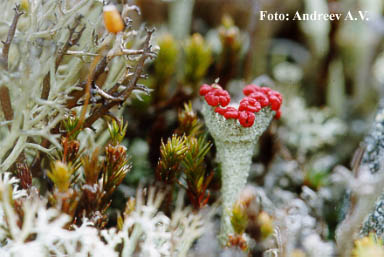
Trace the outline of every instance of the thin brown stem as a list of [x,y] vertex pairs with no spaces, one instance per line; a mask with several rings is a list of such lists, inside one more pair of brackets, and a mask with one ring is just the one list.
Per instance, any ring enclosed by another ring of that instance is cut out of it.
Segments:
[[43,80],[43,87],[41,95],[41,98],[45,100],[48,99],[49,94],[50,90],[50,76],[48,71],[48,74],[46,74]]
[[69,35],[67,40],[62,49],[60,50],[58,55],[56,59],[55,65],[55,69],[56,71],[61,62],[64,56],[69,49],[70,48],[74,45],[77,44],[80,39],[82,34],[85,29],[85,26],[83,26],[79,32],[76,32],[77,27],[80,25],[81,17],[82,16],[77,16],[79,17],[76,17],[73,27],[69,27]]
[[[4,116],[7,121],[9,121],[13,120],[14,114],[11,102],[9,91],[8,87],[7,87],[3,85],[3,86],[0,87],[0,102],[1,108],[3,112]],[[11,124],[10,125],[9,123],[8,128],[11,129]]]
[[[77,103],[82,96],[84,95],[85,91],[85,87],[87,82],[81,82],[79,86],[83,88],[83,90],[79,91],[74,91],[70,93],[71,98],[68,100],[66,105],[68,109],[78,106]],[[97,80],[101,74],[103,74],[107,65],[107,58],[105,57],[103,57],[99,62],[96,67],[94,74],[94,81],[98,81]]]
[[3,48],[2,55],[5,65],[6,70],[8,70],[8,60],[9,50],[15,34],[18,21],[20,17],[20,16],[24,14],[24,12],[20,11],[20,6],[18,5],[16,5],[14,9],[15,13],[12,23],[8,32],[7,38],[5,42],[3,40],[2,43],[4,44]]
[[135,69],[134,74],[127,88],[123,93],[122,95],[124,98],[126,100],[137,83],[140,78],[142,73],[144,69],[144,64],[146,59],[153,56],[151,54],[151,49],[150,40],[152,35],[154,31],[154,29],[149,30],[148,28],[147,33],[147,37],[145,41],[143,49],[144,51],[137,64]]
[[[3,86],[0,87],[0,105],[3,112],[4,116],[7,121],[10,121],[14,119],[14,112],[12,106],[12,104],[8,87],[7,87],[3,85]],[[18,157],[16,163],[16,165],[20,165],[25,164],[25,157],[24,150]],[[11,130],[12,125],[8,123],[8,129]],[[12,169],[16,168],[13,165],[11,169]]]
[[90,98],[90,94],[91,84],[93,80],[95,73],[96,68],[99,61],[101,57],[99,56],[95,58],[92,63],[90,69],[87,82],[85,89],[85,96],[84,103],[81,114],[80,115],[79,121],[73,131],[77,131],[77,130],[81,129],[85,119],[86,113]]

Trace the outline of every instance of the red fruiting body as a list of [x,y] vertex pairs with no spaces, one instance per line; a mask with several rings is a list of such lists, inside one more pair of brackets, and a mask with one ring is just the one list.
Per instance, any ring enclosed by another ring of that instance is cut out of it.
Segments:
[[267,95],[268,95],[268,93],[272,90],[270,88],[266,87],[261,87],[259,91]]
[[219,99],[220,105],[224,107],[228,105],[230,101],[230,98],[224,96],[220,96]]
[[259,91],[260,89],[260,87],[252,84],[248,85],[243,89],[243,94],[247,96],[251,94]]
[[228,105],[230,101],[230,97],[227,91],[217,88],[212,88],[207,92],[205,93],[206,90],[206,88],[204,88],[203,91],[205,94],[205,98],[208,104],[212,106],[216,106],[220,104],[220,105],[224,107]]
[[228,105],[230,101],[230,96],[228,92],[224,90],[220,90],[217,94],[218,94],[220,99],[219,102],[220,100],[220,105],[224,107]]
[[254,99],[259,102],[262,108],[263,108],[269,105],[269,100],[267,96],[263,93],[259,92],[255,92],[251,94],[250,93],[249,97]]
[[225,108],[225,111],[228,112],[233,111],[237,111],[237,109],[233,107],[229,107]]
[[253,106],[256,105],[257,101],[255,99],[248,97],[246,97],[241,100],[244,101],[248,102],[248,104]]
[[281,105],[280,99],[276,96],[275,95],[271,95],[269,98],[271,109],[275,111],[278,111]]
[[215,112],[220,114],[223,115],[225,114],[227,110],[225,108],[217,107],[215,108]]
[[271,89],[269,93],[268,91],[268,96],[274,95],[274,96],[278,97],[281,103],[282,103],[282,97],[280,93],[276,91],[272,90]]
[[254,123],[255,118],[255,114],[251,112],[245,111],[240,111],[239,114],[239,120],[240,124],[244,127],[251,127]]
[[238,108],[239,111],[247,111],[247,108],[248,106],[246,102],[242,102],[242,104],[241,102]]
[[280,108],[283,100],[280,93],[267,87],[261,87],[251,84],[246,86],[243,90],[243,92],[246,97],[241,100],[238,109],[232,107],[222,108],[218,106],[226,107],[230,102],[230,96],[227,91],[222,89],[219,85],[215,84],[211,86],[205,84],[200,87],[200,95],[205,97],[206,102],[210,105],[217,108],[214,109],[216,113],[222,115],[227,119],[238,119],[240,123],[243,127],[251,127],[254,123],[255,117],[254,113],[258,112],[263,108],[269,106],[276,113],[274,118],[279,119],[281,115],[281,111]]
[[200,91],[199,92],[201,96],[203,96],[207,94],[212,88],[212,87],[206,84],[204,84],[200,87]]
[[248,86],[247,86],[243,89],[243,93],[246,97],[247,96],[251,94],[255,92],[254,91],[252,87],[251,88],[249,84]]
[[239,113],[237,109],[233,107],[228,107],[227,109],[226,107],[226,112],[224,113],[224,117],[227,119],[237,119],[239,117]]
[[206,94],[205,97],[205,99],[209,105],[213,106],[217,106],[219,103],[219,98],[215,96],[212,94]]
[[259,102],[258,103],[255,99],[248,97],[246,97],[242,99],[239,106],[239,111],[244,111],[257,112],[261,110],[261,106]]
[[255,112],[259,112],[262,108],[260,103],[258,102],[256,102],[254,106],[248,106],[248,111]]

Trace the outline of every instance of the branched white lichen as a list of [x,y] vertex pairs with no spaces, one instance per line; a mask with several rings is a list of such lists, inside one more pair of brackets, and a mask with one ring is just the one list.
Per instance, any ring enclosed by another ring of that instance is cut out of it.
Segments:
[[[183,200],[184,194],[179,192],[178,198],[176,204],[176,208],[172,215],[170,226],[170,228],[172,235],[171,239],[172,245],[172,251],[176,256],[183,257],[187,257],[188,251],[192,246],[192,245],[203,233],[207,232],[203,219],[199,213],[193,213],[191,207],[183,208]],[[208,215],[210,217],[206,218],[206,222],[212,217]]]
[[[9,194],[10,187],[12,191],[11,195],[12,199],[19,199],[27,196],[27,192],[25,190],[19,189],[18,184],[19,180],[13,176],[12,175],[12,174],[8,172],[3,172],[5,173],[0,174],[0,183],[1,187],[4,191],[6,189],[8,190],[7,194]],[[0,242],[7,238],[8,234],[8,233],[4,228],[2,225],[6,222],[5,218],[4,207],[0,207]]]
[[[124,222],[120,231],[113,228],[99,231],[92,222],[84,220],[80,227],[72,225],[70,231],[68,228],[70,217],[65,214],[61,214],[57,209],[46,207],[46,201],[36,196],[28,196],[24,190],[18,190],[17,184],[18,180],[6,173],[0,177],[0,193],[2,197],[0,203],[0,240],[2,244],[0,251],[0,256],[32,256],[37,257],[60,256],[121,256],[146,256],[150,257],[171,256],[185,257],[193,242],[204,232],[202,219],[199,214],[195,214],[188,208],[183,208],[183,194],[179,195],[176,209],[170,219],[158,210],[164,195],[156,192],[155,188],[149,188],[146,192],[139,190],[137,194],[135,209],[125,217]],[[19,220],[19,214],[16,210],[13,201],[20,200],[23,213],[23,219]]]
[[122,252],[122,256],[132,256],[135,252],[139,244],[142,250],[139,256],[147,256],[151,257],[162,256],[172,256],[185,257],[192,244],[197,238],[201,236],[204,231],[201,217],[197,214],[192,213],[189,208],[182,208],[183,204],[183,194],[179,195],[176,208],[170,219],[158,210],[163,199],[164,195],[161,193],[156,193],[154,188],[150,188],[147,193],[147,200],[143,199],[141,190],[138,191],[135,210],[126,218],[122,229],[118,234],[122,238],[124,246]]
[[[14,115],[9,132],[6,126],[0,127],[5,136],[1,143],[0,152],[0,170],[8,170],[23,151],[28,148],[37,151],[51,151],[38,143],[42,139],[46,139],[59,148],[58,138],[50,133],[50,132],[64,116],[63,104],[65,103],[67,92],[75,87],[80,66],[80,60],[72,60],[65,69],[60,69],[60,73],[51,72],[51,91],[48,99],[41,99],[41,86],[45,77],[55,66],[55,50],[59,47],[54,42],[64,42],[68,36],[67,26],[71,24],[79,13],[83,13],[90,10],[93,1],[82,0],[64,13],[54,16],[55,9],[62,5],[55,1],[44,3],[40,1],[31,1],[28,12],[21,16],[9,53],[9,68],[10,73],[5,69],[0,69],[0,86],[6,87],[9,92]],[[6,20],[12,20],[14,13],[12,9],[18,1],[3,1],[0,6],[4,11],[2,18]],[[0,38],[4,38],[9,30],[3,27],[0,34]],[[27,142],[30,137],[34,138],[34,143]],[[55,40],[44,40],[46,35]],[[84,48],[85,41],[81,44]]]
[[170,243],[171,233],[167,229],[170,223],[170,219],[162,213],[157,212],[159,208],[164,196],[163,194],[156,194],[155,189],[151,188],[148,192],[147,200],[143,199],[142,191],[139,189],[136,200],[136,209],[125,219],[124,224],[120,233],[124,244],[124,247],[122,251],[122,256],[132,256],[135,251],[138,244],[142,245],[142,254],[139,256],[149,256],[153,257],[158,256],[165,256],[169,255],[171,246]]
[[[62,214],[56,209],[47,209],[45,201],[36,196],[27,197],[25,190],[19,190],[16,184],[18,180],[8,173],[4,173],[0,179],[0,193],[2,197],[0,204],[0,213],[2,213],[0,220],[0,239],[3,244],[0,250],[0,255],[5,257],[12,256],[34,256],[38,257],[53,256],[117,256],[113,249],[104,243],[98,235],[98,230],[85,221],[81,227],[75,227],[73,231],[65,229],[70,220],[69,216]],[[13,201],[19,200],[23,214],[23,218],[21,222],[15,209]],[[12,191],[8,190],[12,187]]]

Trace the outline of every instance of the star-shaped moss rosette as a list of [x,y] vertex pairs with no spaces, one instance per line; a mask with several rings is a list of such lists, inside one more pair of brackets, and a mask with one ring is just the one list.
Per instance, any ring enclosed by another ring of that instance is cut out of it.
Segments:
[[267,87],[261,87],[254,85],[247,85],[243,90],[245,97],[237,104],[231,104],[230,94],[221,88],[218,84],[209,85],[203,84],[200,89],[200,95],[205,97],[202,112],[207,126],[215,142],[217,150],[217,160],[221,164],[222,176],[222,191],[223,209],[220,238],[224,246],[228,240],[228,236],[234,233],[230,220],[232,213],[232,209],[239,195],[246,183],[252,160],[253,151],[260,135],[265,131],[274,117],[278,119],[281,114],[280,107],[282,103],[282,99],[281,94]]

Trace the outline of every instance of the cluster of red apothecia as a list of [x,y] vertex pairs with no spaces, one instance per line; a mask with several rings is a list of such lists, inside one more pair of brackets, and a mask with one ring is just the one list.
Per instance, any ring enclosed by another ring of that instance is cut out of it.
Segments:
[[263,108],[269,106],[272,110],[276,112],[275,118],[279,119],[281,115],[281,111],[280,109],[282,102],[282,97],[280,93],[267,87],[262,87],[251,84],[246,86],[243,90],[245,97],[240,102],[238,109],[231,107],[226,107],[230,102],[231,99],[229,93],[216,84],[210,85],[205,84],[200,87],[200,95],[205,97],[206,102],[211,106],[216,107],[214,111],[228,119],[238,119],[240,123],[243,127],[251,127],[254,123],[255,117],[255,113],[259,112]]

